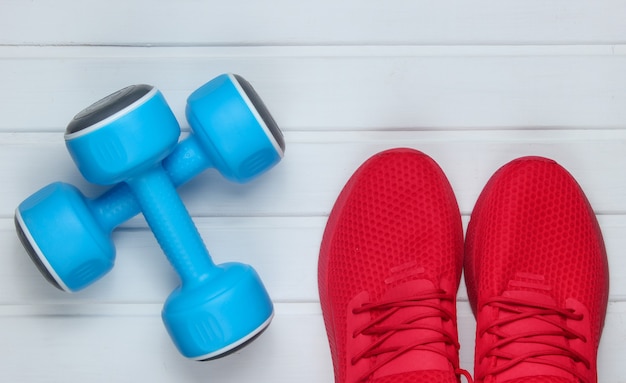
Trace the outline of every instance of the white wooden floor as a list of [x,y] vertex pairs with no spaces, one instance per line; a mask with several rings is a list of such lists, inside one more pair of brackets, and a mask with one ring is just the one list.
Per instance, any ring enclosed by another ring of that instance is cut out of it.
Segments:
[[[1,0],[0,5],[0,178],[4,181],[0,193],[0,382],[303,382],[332,382],[333,374],[318,301],[316,281],[318,249],[326,218],[341,187],[360,163],[379,150],[406,145],[428,153],[442,166],[454,187],[465,221],[484,183],[499,166],[520,155],[542,155],[556,159],[580,181],[596,211],[605,236],[611,267],[611,298],[599,359],[601,383],[626,382],[623,372],[626,345],[626,135],[626,3],[618,0],[435,1],[323,0],[303,2],[285,0],[263,1],[127,0],[89,1]],[[223,71],[241,74],[253,84],[286,134],[287,151],[283,162],[263,177],[247,185],[233,185],[208,171],[179,190],[217,263],[236,260],[252,264],[258,270],[276,304],[276,316],[268,331],[250,346],[224,359],[206,363],[190,362],[178,355],[160,321],[161,304],[178,282],[141,217],[133,219],[114,234],[119,257],[114,271],[93,287],[72,296],[48,286],[23,251],[13,230],[13,211],[20,201],[49,182],[60,180],[75,184],[91,196],[103,190],[85,183],[65,151],[62,131],[77,111],[106,94],[132,83],[150,83],[160,88],[184,125],[183,112],[186,95]],[[472,370],[474,323],[463,286],[459,293],[462,366]]]

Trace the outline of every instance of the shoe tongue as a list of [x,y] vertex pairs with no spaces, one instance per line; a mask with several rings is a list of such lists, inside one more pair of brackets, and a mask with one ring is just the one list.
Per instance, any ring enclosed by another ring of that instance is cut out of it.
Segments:
[[[391,375],[417,371],[435,370],[450,371],[451,367],[449,360],[444,356],[432,351],[422,350],[411,350],[389,362],[375,372],[373,378],[376,379]],[[396,347],[401,348],[412,344],[416,344],[425,338],[440,337],[441,333],[431,330],[404,330],[398,332],[385,341],[382,347]],[[387,291],[383,296],[382,300],[391,300],[407,298],[415,296],[416,292],[434,289],[433,283],[427,280],[414,280],[395,287]],[[398,324],[424,313],[433,312],[433,308],[419,307],[407,307],[401,309],[381,324],[385,326]],[[443,328],[442,319],[438,317],[428,317],[415,322],[428,327]],[[429,344],[428,346],[438,348],[446,353],[446,345],[442,342]],[[431,299],[423,302],[434,304],[440,303],[439,299]],[[389,354],[383,354],[378,358],[387,358]]]
[[[546,376],[547,380],[540,381],[553,382],[550,378],[555,377],[554,382],[572,382],[577,380],[571,374],[560,368],[544,364],[526,362],[522,362],[498,375],[497,382],[511,382],[520,383],[528,381],[536,381],[538,376]],[[538,318],[532,317],[518,320],[499,328],[505,334],[513,335],[524,333],[537,333],[559,331],[557,327]],[[541,305],[556,306],[554,299],[548,295],[531,291],[506,291],[502,296],[526,301],[535,302]],[[550,347],[540,343],[526,343],[518,341],[501,348],[502,352],[517,356],[546,349]],[[569,347],[566,339],[562,336],[538,335],[532,339],[543,341],[548,344],[552,344]],[[565,356],[540,356],[541,359],[568,366],[572,360]],[[546,319],[555,320],[564,325],[566,321],[557,315],[542,316]],[[500,311],[500,318],[505,318],[514,314],[504,311]],[[502,360],[498,363],[506,363],[507,361]]]

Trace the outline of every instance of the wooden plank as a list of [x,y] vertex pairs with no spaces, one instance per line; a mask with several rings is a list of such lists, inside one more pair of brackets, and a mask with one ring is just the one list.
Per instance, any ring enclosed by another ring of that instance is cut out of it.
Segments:
[[541,46],[451,47],[410,46],[374,47],[180,47],[176,48],[94,47],[0,47],[0,103],[3,113],[0,131],[62,131],[76,113],[91,103],[120,88],[133,83],[150,83],[160,88],[170,103],[182,125],[186,125],[183,114],[186,97],[203,83],[224,72],[240,73],[253,84],[282,128],[286,130],[368,130],[411,129],[430,130],[544,128],[623,128],[626,120],[626,73],[626,45],[550,47]]
[[[92,382],[130,382],[140,380],[155,382],[189,382],[209,379],[213,382],[290,382],[297,381],[308,383],[333,380],[332,366],[321,313],[317,304],[297,303],[277,304],[275,318],[266,332],[252,344],[230,356],[214,361],[202,363],[188,361],[178,355],[163,328],[159,315],[160,306],[151,305],[111,305],[87,306],[66,315],[62,306],[0,306],[0,377],[1,381]],[[623,345],[626,340],[626,329],[622,324],[626,318],[626,302],[610,304],[598,358],[600,382],[611,383],[622,382],[621,366],[623,355]],[[459,305],[459,330],[461,346],[461,366],[472,371],[475,323],[467,302]]]
[[[177,276],[167,262],[151,233],[138,221],[137,227],[128,227],[117,232],[113,238],[118,251],[115,268],[107,276],[92,286],[76,294],[69,294],[56,290],[43,279],[23,250],[15,234],[12,221],[4,218],[0,222],[0,243],[5,244],[4,256],[0,257],[0,304],[51,304],[76,305],[99,303],[124,303],[147,302],[161,305],[178,283]],[[217,263],[235,261],[250,264],[257,270],[274,302],[318,302],[317,277],[317,263],[321,239],[327,217],[220,217],[196,219],[199,230]],[[610,300],[626,302],[626,279],[621,276],[626,267],[626,259],[621,255],[626,245],[626,215],[599,217],[608,252],[611,278]],[[457,296],[460,301],[468,300],[463,280]],[[469,217],[464,217],[465,224]]]
[[[319,216],[328,214],[340,190],[357,167],[370,156],[385,149],[401,146],[419,149],[434,158],[446,173],[454,189],[462,212],[469,214],[478,195],[489,178],[498,168],[514,158],[529,155],[540,155],[552,158],[561,163],[580,183],[598,214],[622,214],[626,212],[626,180],[623,176],[626,160],[623,147],[626,140],[626,130],[523,130],[505,131],[486,130],[476,131],[286,132],[287,147],[285,158],[278,166],[249,184],[241,185],[226,181],[214,170],[206,172],[179,190],[193,216]],[[15,208],[22,200],[46,184],[58,180],[75,184],[88,195],[98,195],[103,189],[88,185],[76,169],[65,149],[61,133],[39,133],[17,134],[0,133],[0,176],[12,181],[4,185],[0,202],[0,217],[12,216]]]
[[29,1],[10,0],[3,2],[0,17],[0,44],[171,45],[253,45],[371,44],[538,44],[567,44],[623,42],[626,29],[623,22],[626,6],[620,0],[606,0],[599,4],[582,0],[562,0],[552,1],[528,0],[523,2],[478,0],[470,3],[458,0],[393,2],[370,0],[295,2],[284,0],[265,1],[233,0],[219,4],[190,0],[171,2],[163,1],[111,1],[107,2],[62,0],[51,3],[43,0]]
[[[322,335],[324,331],[319,314],[308,304],[296,311],[290,307],[277,307],[278,314],[267,331],[256,341],[246,348],[226,358],[204,363],[189,361],[178,354],[165,331],[160,318],[160,306],[137,307],[132,305],[121,309],[130,314],[119,314],[120,309],[112,309],[116,314],[102,314],[109,308],[98,309],[95,315],[88,312],[81,315],[33,314],[33,310],[28,310],[26,314],[0,315],[0,340],[3,346],[0,350],[0,381],[33,381],[62,382],[85,380],[92,382],[116,381],[129,382],[141,379],[155,382],[182,381],[195,381],[209,378],[214,382],[251,381],[255,375],[262,381],[288,382],[298,378],[313,381],[324,376],[329,377],[329,358],[324,357],[326,340]],[[286,337],[292,337],[293,343],[289,341]],[[45,307],[42,311],[52,311]]]

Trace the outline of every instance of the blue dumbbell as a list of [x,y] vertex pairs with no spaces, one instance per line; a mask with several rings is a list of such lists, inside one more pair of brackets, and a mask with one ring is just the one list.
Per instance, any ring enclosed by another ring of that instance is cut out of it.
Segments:
[[[110,271],[114,263],[116,250],[110,236],[113,229],[140,212],[140,207],[125,183],[118,184],[96,199],[86,199],[76,187],[65,183],[58,182],[47,186],[32,195],[19,205],[15,213],[16,229],[25,249],[46,279],[59,289],[70,292],[78,291],[90,285]],[[254,89],[245,79],[238,75],[224,74],[210,81],[191,94],[187,101],[186,115],[193,133],[176,146],[173,152],[163,160],[163,166],[175,186],[181,185],[208,168],[214,167],[223,175],[232,181],[243,183],[255,178],[277,164],[283,156],[285,146],[282,134],[271,115]],[[91,115],[92,120],[98,116]]]
[[[119,202],[119,197],[131,206],[116,204],[124,212],[116,216],[129,217],[138,205],[171,263],[180,276],[181,284],[170,296],[164,305],[162,317],[170,335],[182,354],[189,358],[203,360],[222,356],[246,344],[268,326],[273,314],[273,306],[258,275],[250,266],[237,263],[229,263],[216,266],[212,261],[196,228],[175,190],[173,179],[183,182],[195,174],[186,170],[187,176],[166,172],[162,161],[175,150],[180,131],[177,121],[159,91],[148,85],[138,85],[125,88],[105,98],[80,112],[68,126],[66,132],[66,144],[81,173],[91,182],[103,185],[125,182],[126,187],[118,189],[109,200]],[[273,137],[273,150],[267,148],[231,168],[224,164],[234,165],[233,159],[213,158],[201,160],[205,165],[197,165],[200,170],[210,162],[228,176],[245,180],[279,160],[283,147],[278,130],[274,127],[265,138]],[[50,271],[51,266],[44,263],[50,259],[40,248],[31,230],[37,224],[26,219],[42,200],[50,200],[48,208],[54,210],[54,196],[70,194],[57,185],[23,203],[16,213],[18,230],[46,270]],[[81,234],[90,235],[93,228],[98,238],[103,226],[111,227],[111,217],[97,214],[99,220],[85,225],[85,216],[93,217],[93,203],[80,198],[88,209],[64,208],[69,214],[61,215],[57,225],[65,225],[63,218],[79,221]],[[195,92],[189,99],[187,115],[191,125],[195,127],[210,120],[209,112],[195,103],[204,104],[215,83],[210,83]],[[249,151],[249,148],[233,146],[234,142],[218,142],[221,137],[211,137],[210,143],[217,146],[230,146],[230,150]],[[92,249],[100,246],[81,243],[76,247],[85,246]],[[195,141],[194,149],[199,150],[198,140],[204,142],[205,137]],[[102,253],[111,253],[105,242]],[[175,158],[172,163],[182,162],[183,158]],[[129,191],[135,198],[126,198]],[[98,207],[100,214],[104,205]]]

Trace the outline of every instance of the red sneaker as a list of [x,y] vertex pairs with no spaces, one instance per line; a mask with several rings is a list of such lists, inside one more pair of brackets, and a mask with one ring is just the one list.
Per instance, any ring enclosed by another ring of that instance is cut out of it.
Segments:
[[392,149],[373,156],[358,169],[341,192],[328,220],[320,251],[318,276],[320,299],[334,366],[335,382],[348,383],[366,382],[393,383],[413,382],[446,383],[458,382],[459,366],[455,302],[462,266],[463,236],[459,210],[451,187],[442,171],[432,159],[417,151],[409,149]]
[[510,162],[495,173],[478,199],[468,227],[465,251],[465,276],[470,302],[477,319],[475,359],[475,381],[495,383],[580,383],[597,382],[596,355],[605,315],[608,296],[608,263],[602,237],[595,215],[580,187],[568,172],[552,160],[538,157],[526,157]]

